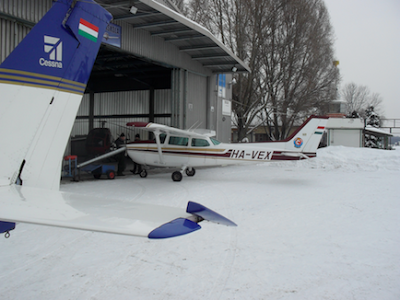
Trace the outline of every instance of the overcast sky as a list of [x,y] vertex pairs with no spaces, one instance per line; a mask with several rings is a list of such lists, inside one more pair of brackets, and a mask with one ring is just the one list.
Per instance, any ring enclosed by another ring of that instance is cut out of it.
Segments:
[[400,0],[325,0],[330,16],[335,35],[335,54],[340,63],[339,66],[342,79],[341,87],[348,83],[353,82],[359,85],[367,85],[372,93],[379,93],[383,99],[383,109],[386,118],[400,118]]

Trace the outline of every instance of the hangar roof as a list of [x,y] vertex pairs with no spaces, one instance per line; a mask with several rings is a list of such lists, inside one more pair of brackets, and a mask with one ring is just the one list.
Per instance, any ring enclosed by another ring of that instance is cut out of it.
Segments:
[[[232,73],[235,67],[237,72],[246,72],[250,71],[248,66],[237,57],[233,53],[205,28],[161,4],[152,0],[96,0],[96,2],[106,8],[113,15],[115,20],[126,23],[135,28],[148,31],[151,36],[163,38],[166,43],[171,43],[181,51],[187,53],[193,60],[197,61],[205,68],[214,73]],[[159,89],[167,89],[171,87],[171,71],[175,66],[168,65],[141,57],[140,58],[125,50],[102,43],[101,47],[92,71],[91,77],[88,83],[88,89],[97,92],[105,92],[133,90],[145,90],[150,88]],[[4,13],[0,13],[3,18],[15,20],[29,27],[33,27],[35,23]],[[132,6],[138,9],[134,15],[130,11]]]
[[[122,21],[131,25],[135,28],[148,31],[151,35],[163,38],[166,42],[174,44],[179,50],[187,53],[195,60],[199,61],[204,67],[209,69],[214,73],[229,73],[234,72],[233,67],[238,72],[246,72],[250,71],[249,67],[237,57],[221,42],[205,28],[176,12],[159,3],[152,0],[132,0],[128,1],[114,0],[97,0],[96,2],[100,4],[104,7],[114,16],[114,20]],[[135,14],[129,11],[133,5],[137,10]]]

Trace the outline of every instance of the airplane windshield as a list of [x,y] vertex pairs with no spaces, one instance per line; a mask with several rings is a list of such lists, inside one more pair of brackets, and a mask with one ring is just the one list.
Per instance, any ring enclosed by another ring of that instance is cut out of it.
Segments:
[[213,138],[210,138],[210,139],[214,145],[219,145],[221,142]]

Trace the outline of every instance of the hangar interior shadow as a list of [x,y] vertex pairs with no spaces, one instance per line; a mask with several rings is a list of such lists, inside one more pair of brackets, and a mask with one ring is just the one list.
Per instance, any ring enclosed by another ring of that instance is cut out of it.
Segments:
[[87,86],[86,93],[93,92],[95,93],[140,90],[163,89],[171,89],[171,72],[173,68],[168,66],[164,66],[148,60],[144,58],[139,58],[127,52],[125,52],[115,47],[103,44],[100,49],[97,57]]

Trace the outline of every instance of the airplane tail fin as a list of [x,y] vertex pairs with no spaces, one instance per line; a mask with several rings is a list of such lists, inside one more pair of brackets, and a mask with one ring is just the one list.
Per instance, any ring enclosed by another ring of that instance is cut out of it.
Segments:
[[108,12],[93,1],[57,0],[47,13],[6,59],[0,66],[0,87],[1,91],[0,108],[0,135],[4,143],[0,150],[0,186],[19,182],[26,186],[57,190],[59,186],[62,157],[84,92],[106,28],[112,17]]
[[329,118],[327,117],[315,116],[311,116],[290,136],[286,140],[285,146],[285,150],[290,150],[298,152],[307,153],[315,153],[318,147],[326,126],[327,122]]
[[269,146],[273,144],[275,150],[271,160],[294,160],[313,157],[316,157],[316,152],[328,121],[329,117],[319,116],[311,116],[293,133],[289,137],[284,140],[271,142],[265,142],[265,145]]

